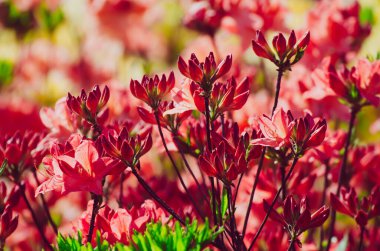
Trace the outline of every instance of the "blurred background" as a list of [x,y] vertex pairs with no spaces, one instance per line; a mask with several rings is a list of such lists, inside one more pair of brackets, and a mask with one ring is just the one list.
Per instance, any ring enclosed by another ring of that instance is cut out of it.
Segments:
[[[96,84],[105,84],[118,88],[128,87],[131,78],[140,79],[144,74],[165,73],[172,69],[176,70],[176,62],[180,54],[187,58],[193,51],[202,57],[212,50],[221,58],[230,52],[235,58],[249,66],[258,64],[249,44],[255,36],[255,31],[260,29],[270,33],[277,31],[289,32],[292,28],[301,32],[312,29],[312,42],[316,31],[322,34],[326,33],[323,26],[323,15],[334,15],[321,11],[321,1],[304,0],[274,1],[268,0],[246,1],[246,8],[233,8],[238,0],[193,1],[185,0],[13,0],[0,0],[0,132],[9,132],[19,129],[38,129],[43,128],[38,115],[41,106],[53,106],[56,100],[66,95],[68,91],[78,93],[81,88],[89,89]],[[380,49],[380,24],[378,18],[380,14],[380,0],[360,0],[359,21],[371,25],[372,31],[358,50],[360,56],[375,55]],[[344,8],[353,4],[352,0],[324,1],[325,5],[338,6]],[[244,74],[253,76],[255,84],[265,82],[255,72],[255,67]],[[310,28],[314,17],[319,23]]]

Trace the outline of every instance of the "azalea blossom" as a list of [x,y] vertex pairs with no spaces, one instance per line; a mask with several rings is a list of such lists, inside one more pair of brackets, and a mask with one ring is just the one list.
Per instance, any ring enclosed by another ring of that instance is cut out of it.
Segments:
[[45,157],[43,160],[44,167],[47,175],[47,180],[42,183],[36,190],[35,195],[37,196],[41,193],[43,194],[49,191],[59,189],[62,194],[78,191],[87,191],[99,195],[103,194],[102,185],[103,180],[107,175],[119,173],[123,170],[119,165],[118,162],[108,157],[102,157],[100,153],[97,149],[93,141],[85,139],[81,140],[79,135],[73,135],[69,141],[64,145],[58,143],[52,146],[51,151],[51,156]]

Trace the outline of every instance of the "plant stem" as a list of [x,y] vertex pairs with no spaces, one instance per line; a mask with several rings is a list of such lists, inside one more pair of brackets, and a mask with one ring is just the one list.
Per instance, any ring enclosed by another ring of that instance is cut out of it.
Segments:
[[360,234],[360,239],[358,249],[358,251],[362,251],[364,247],[363,245],[364,237],[365,228],[363,227],[361,227]]
[[[346,169],[348,156],[348,152],[350,144],[354,126],[357,113],[359,112],[360,108],[353,107],[352,109],[351,107],[351,114],[350,118],[349,127],[346,140],[345,145],[343,156],[342,163],[339,174],[338,182],[338,186],[335,195],[339,197],[341,188],[343,184],[343,183],[346,179]],[[328,241],[326,249],[328,251],[330,247],[331,243],[331,240],[334,234],[334,231],[336,219],[336,210],[333,210],[332,213],[331,218],[331,222],[329,228],[329,232]]]
[[235,237],[236,232],[234,218],[234,216],[232,212],[234,210],[230,207],[232,207],[232,199],[231,188],[230,188],[226,186],[227,191],[228,205],[228,209],[230,220],[230,227],[232,243],[232,247],[235,251],[237,249],[236,247],[237,243],[236,236]]
[[[265,147],[262,152],[259,162],[257,172],[255,177],[254,184],[252,188],[250,197],[243,227],[242,238],[244,238],[246,231],[248,221],[250,213],[255,191],[258,183],[261,172],[263,165],[266,151],[266,147]],[[278,71],[276,86],[276,92],[274,102],[272,109],[271,116],[272,117],[277,107],[282,78],[284,70],[280,67],[279,66]]]
[[[277,192],[267,212],[265,217],[258,230],[253,240],[248,249],[248,251],[251,250],[254,244],[258,238],[265,224],[268,219],[271,212],[283,188],[283,186],[281,186],[279,190]],[[294,169],[299,158],[299,157],[297,154],[294,158],[292,165],[288,173],[285,178],[285,183],[287,182],[291,175]]]
[[96,194],[91,193],[91,195],[93,199],[93,205],[90,222],[89,231],[87,237],[87,242],[91,244],[94,228],[96,216],[98,212],[101,201],[101,196]]
[[[209,101],[209,97],[207,96],[204,97],[205,106],[206,126],[206,130],[207,146],[209,151],[211,152],[212,150],[211,138],[210,125],[210,120]],[[214,222],[215,225],[218,225],[218,223],[216,211],[215,189],[214,178],[212,177],[210,177],[211,189],[211,193],[212,199],[211,197],[212,203],[212,207]]]
[[[321,203],[321,208],[325,203],[326,199],[326,195],[328,184],[328,174],[330,170],[329,161],[330,160],[326,160],[325,163],[324,183],[322,198]],[[323,225],[321,225],[320,230],[320,238],[319,245],[321,251],[322,249],[322,245],[324,237],[324,232]]]
[[276,86],[276,89],[274,103],[272,109],[271,117],[273,117],[273,115],[277,107],[279,96],[281,85],[281,81],[284,71],[280,66],[277,71],[278,71]]
[[[201,191],[203,199],[204,200],[207,202],[207,196],[204,191],[198,180],[195,176],[195,175],[190,166],[188,162],[184,153],[180,147],[178,147],[178,150],[185,165],[187,169],[190,173],[197,186],[199,190],[200,191]],[[174,133],[173,136],[173,140],[176,141],[178,135]],[[179,145],[178,143],[177,145]]]
[[[140,184],[152,197],[155,201],[159,204],[170,214],[183,225],[186,225],[184,220],[164,201],[156,194],[153,190],[138,173],[135,167],[132,167],[132,173],[137,179]],[[123,163],[127,165],[127,164],[124,160]]]
[[233,207],[235,207],[238,193],[242,179],[244,175],[244,173],[242,173],[242,175],[241,173],[235,190],[235,194],[233,202]]
[[281,176],[281,185],[283,188],[282,192],[282,196],[283,200],[285,200],[287,193],[287,189],[285,180],[286,170],[286,165],[282,164],[281,164],[280,168]]
[[175,162],[167,146],[160,123],[159,116],[158,112],[156,112],[154,113],[160,136],[167,155],[168,155],[169,158],[174,168],[182,186],[184,188],[185,192],[192,203],[198,214],[204,219],[204,216],[200,209],[199,209],[197,204],[193,198],[190,194],[187,187]]
[[25,186],[23,185],[20,182],[16,184],[20,187],[21,194],[27,206],[27,207],[31,214],[33,220],[43,241],[48,249],[50,250],[54,250],[53,249],[45,235],[44,231],[42,227],[38,221],[38,219],[30,203],[27,198],[25,191]]
[[261,170],[262,169],[265,155],[266,148],[263,148],[260,158],[256,175],[252,188],[249,201],[247,210],[244,222],[242,234],[242,238],[244,238],[246,231],[248,223],[248,220],[249,218],[252,205],[252,203],[257,185],[258,185],[259,177]]
[[[42,203],[43,208],[47,216],[49,222],[53,229],[55,234],[57,235],[58,234],[58,230],[57,227],[52,218],[47,204],[45,198],[43,194],[40,194],[40,196]],[[40,185],[40,183],[39,181],[36,173],[34,169],[33,171],[33,175],[38,186]]]
[[292,238],[291,240],[288,248],[287,251],[290,251],[295,250],[294,247],[295,238]]

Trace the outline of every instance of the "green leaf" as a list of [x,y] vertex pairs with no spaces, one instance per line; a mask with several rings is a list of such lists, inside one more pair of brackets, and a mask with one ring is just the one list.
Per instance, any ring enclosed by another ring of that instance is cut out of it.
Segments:
[[2,175],[6,168],[8,164],[8,162],[5,158],[0,168],[0,177]]
[[221,203],[221,211],[222,217],[223,219],[227,211],[228,205],[228,198],[227,189],[225,188],[223,188],[223,191]]

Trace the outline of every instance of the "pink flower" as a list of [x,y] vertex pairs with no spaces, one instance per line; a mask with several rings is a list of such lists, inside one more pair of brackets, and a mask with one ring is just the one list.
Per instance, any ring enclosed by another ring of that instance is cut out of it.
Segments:
[[264,137],[253,140],[250,144],[257,145],[267,146],[274,147],[281,147],[287,143],[292,132],[292,127],[294,126],[294,122],[292,122],[292,118],[289,118],[283,109],[278,109],[274,114],[272,119],[271,119],[265,115],[259,118],[259,127]]
[[356,67],[356,71],[355,75],[356,75],[358,81],[356,85],[363,97],[369,101],[372,105],[376,106],[380,106],[380,60],[373,62],[368,61],[363,59],[358,62]]
[[75,132],[77,129],[76,119],[76,115],[72,114],[69,108],[66,103],[66,98],[60,98],[56,103],[54,109],[46,107],[43,107],[40,111],[40,117],[42,122],[51,132],[50,136],[57,138],[65,138],[69,137],[71,133]]
[[110,158],[106,157],[101,157],[92,140],[83,140],[79,141],[79,135],[75,135],[65,145],[57,144],[52,147],[51,152],[52,156],[44,158],[43,162],[46,168],[46,172],[50,177],[36,189],[35,195],[60,188],[62,194],[66,194],[70,192],[81,191],[88,191],[100,195],[103,193],[102,188],[102,181],[104,177],[122,170],[123,169],[118,167],[118,163]]

